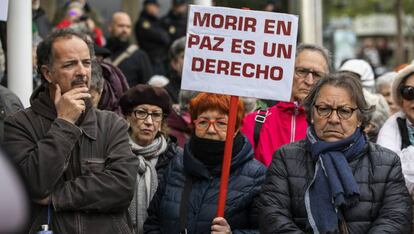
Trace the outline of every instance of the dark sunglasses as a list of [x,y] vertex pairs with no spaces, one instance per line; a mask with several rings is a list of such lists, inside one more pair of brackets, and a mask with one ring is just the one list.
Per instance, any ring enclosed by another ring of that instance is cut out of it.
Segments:
[[410,86],[404,86],[400,88],[400,93],[402,97],[402,98],[409,101],[414,100],[414,87]]

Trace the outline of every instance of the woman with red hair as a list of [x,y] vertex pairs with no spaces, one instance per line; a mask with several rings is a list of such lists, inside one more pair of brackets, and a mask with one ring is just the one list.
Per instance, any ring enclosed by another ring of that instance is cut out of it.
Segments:
[[239,103],[236,121],[236,132],[234,138],[231,166],[225,212],[224,217],[215,217],[217,208],[222,163],[228,123],[228,114],[230,106],[230,97],[225,95],[201,93],[191,100],[189,110],[194,127],[192,136],[185,146],[183,154],[176,157],[172,160],[161,182],[148,210],[148,217],[144,225],[144,233],[258,233],[258,225],[257,214],[253,208],[253,200],[258,195],[265,176],[265,166],[254,159],[253,150],[248,140],[239,130],[244,113],[244,107],[242,102]]

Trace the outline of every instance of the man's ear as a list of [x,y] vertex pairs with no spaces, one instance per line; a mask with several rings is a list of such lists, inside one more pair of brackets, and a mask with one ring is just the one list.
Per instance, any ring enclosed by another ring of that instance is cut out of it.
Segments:
[[52,83],[51,72],[48,66],[46,65],[42,65],[41,68],[41,72],[44,78],[50,83]]

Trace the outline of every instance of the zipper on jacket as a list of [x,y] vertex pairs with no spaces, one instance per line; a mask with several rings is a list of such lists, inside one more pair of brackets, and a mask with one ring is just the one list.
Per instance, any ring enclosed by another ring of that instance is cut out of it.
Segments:
[[[202,197],[201,201],[200,206],[194,218],[193,223],[196,224],[199,219],[200,212],[201,208],[204,203],[205,197],[209,190],[214,188],[215,187],[211,186],[213,182],[214,178],[214,177],[210,175],[208,179],[208,184],[207,188],[204,192],[202,196]],[[198,230],[194,230],[195,232],[193,233],[198,233]],[[197,228],[197,225],[194,225],[194,228]]]
[[291,143],[295,141],[296,124],[296,116],[298,115],[299,111],[297,102],[294,102],[294,112],[291,119],[291,126],[290,143]]
[[101,159],[84,159],[83,161],[87,164],[92,164],[101,163],[105,163],[105,160]]
[[79,212],[78,212],[75,214],[76,218],[77,233],[82,234],[81,219]]

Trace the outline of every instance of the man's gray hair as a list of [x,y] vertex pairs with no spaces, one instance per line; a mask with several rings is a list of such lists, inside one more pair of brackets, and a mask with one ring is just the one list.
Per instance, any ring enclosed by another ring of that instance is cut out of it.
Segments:
[[104,80],[102,72],[102,68],[98,61],[95,59],[93,59],[92,62],[92,72],[90,88],[92,90],[94,90],[101,94],[103,90]]
[[70,28],[65,28],[54,31],[50,34],[38,45],[36,53],[37,55],[37,66],[38,72],[41,76],[43,80],[44,79],[43,75],[41,71],[42,65],[46,65],[49,66],[53,64],[53,55],[52,51],[54,42],[59,38],[66,38],[77,37],[82,40],[87,44],[89,51],[91,59],[94,59],[95,56],[94,51],[93,42],[84,34],[82,34]]
[[308,50],[320,53],[324,58],[328,67],[328,71],[331,71],[331,55],[330,51],[326,48],[325,47],[313,44],[310,44],[302,43],[298,45],[296,49],[296,57],[302,52],[306,50]]
[[170,60],[171,60],[175,59],[178,55],[179,54],[185,50],[186,39],[185,35],[184,37],[179,38],[174,41],[171,46],[169,50],[169,54],[168,55]]

